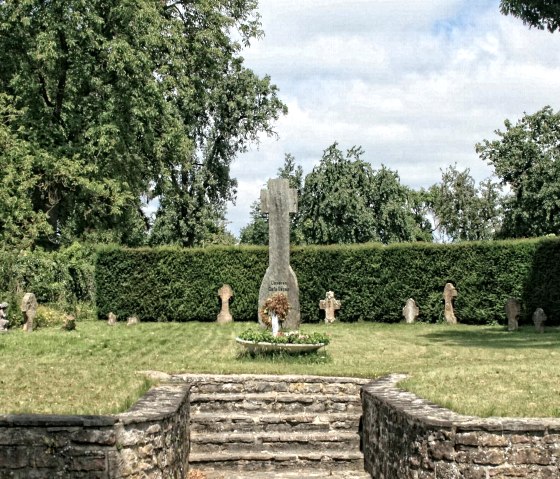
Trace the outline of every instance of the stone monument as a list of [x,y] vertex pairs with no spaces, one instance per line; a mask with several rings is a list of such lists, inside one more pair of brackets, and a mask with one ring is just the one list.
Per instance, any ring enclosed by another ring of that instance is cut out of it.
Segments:
[[543,309],[541,308],[537,308],[533,314],[532,317],[535,327],[536,331],[540,333],[544,333],[544,324],[547,319],[547,317]]
[[415,323],[419,315],[419,310],[418,306],[416,302],[413,298],[409,298],[406,303],[402,310],[402,314],[405,320],[405,323],[410,324]]
[[329,324],[335,322],[335,311],[341,309],[341,302],[335,298],[333,291],[327,291],[325,300],[320,300],[319,307],[325,311],[325,323]]
[[455,287],[452,283],[446,283],[443,295],[445,304],[444,313],[445,319],[448,324],[457,324],[457,319],[454,313],[453,305],[453,301],[457,296],[457,291]]
[[23,297],[21,304],[21,310],[23,314],[24,321],[23,330],[27,332],[32,332],[34,325],[34,319],[36,315],[38,304],[35,295],[32,293],[26,293]]
[[108,316],[108,320],[107,324],[111,326],[116,325],[117,323],[117,317],[113,312],[109,312]]
[[127,326],[133,326],[139,324],[140,322],[139,318],[135,316],[132,316],[127,318]]
[[267,298],[277,292],[282,292],[287,296],[290,308],[287,316],[283,324],[284,329],[295,330],[299,329],[301,320],[300,315],[299,288],[296,276],[290,265],[290,218],[289,214],[297,212],[297,190],[290,188],[288,179],[279,178],[268,180],[267,190],[261,190],[261,212],[269,214],[269,264],[260,287],[258,308],[259,314],[259,323],[263,324],[260,316],[260,312]]
[[233,322],[232,316],[229,310],[229,301],[233,296],[233,290],[228,284],[224,284],[218,291],[218,295],[221,301],[221,310],[217,317],[217,322],[221,324]]
[[508,331],[514,331],[518,329],[519,325],[519,321],[521,309],[521,305],[520,301],[514,298],[509,298],[506,303],[505,307],[505,311],[508,321]]
[[8,307],[8,303],[0,303],[0,333],[4,333],[8,331],[8,326],[9,322],[7,319],[7,315],[6,311]]

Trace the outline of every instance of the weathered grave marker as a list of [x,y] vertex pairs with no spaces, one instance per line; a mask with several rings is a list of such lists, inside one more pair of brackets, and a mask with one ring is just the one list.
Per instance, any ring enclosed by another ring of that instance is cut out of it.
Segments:
[[290,307],[287,317],[283,324],[284,329],[298,329],[301,321],[300,316],[299,288],[296,276],[290,265],[290,219],[289,214],[297,212],[297,190],[290,188],[288,179],[279,178],[268,180],[267,190],[261,190],[261,212],[269,214],[269,264],[261,284],[259,292],[259,321],[262,325],[260,311],[268,297],[277,292],[283,292],[287,296]]
[[23,297],[21,304],[21,310],[23,314],[24,320],[23,330],[27,332],[32,332],[34,325],[34,319],[36,315],[38,304],[35,295],[32,293],[26,293]]
[[139,318],[135,316],[132,316],[127,318],[127,326],[133,326],[139,324],[140,322]]
[[329,324],[335,322],[335,310],[339,310],[341,307],[341,302],[335,298],[333,291],[327,291],[325,300],[320,300],[319,307],[325,311],[325,323]]
[[509,298],[506,303],[505,307],[505,311],[508,321],[508,331],[514,331],[518,329],[519,325],[519,320],[521,309],[521,305],[520,301],[514,298]]
[[218,295],[221,301],[221,310],[217,317],[217,322],[221,324],[232,322],[233,320],[232,316],[229,310],[229,301],[233,296],[233,290],[228,284],[224,284],[218,291]]
[[108,320],[107,324],[111,326],[116,325],[117,323],[117,317],[113,312],[109,312],[108,316]]
[[537,308],[533,314],[532,317],[535,327],[536,331],[540,333],[544,333],[544,324],[547,319],[547,317],[543,309],[541,308]]
[[409,324],[415,323],[419,315],[419,309],[416,302],[413,298],[409,298],[403,308],[402,313],[406,323]]
[[0,333],[4,333],[8,331],[8,326],[9,322],[7,319],[7,315],[6,311],[8,307],[8,303],[0,303]]
[[446,283],[443,294],[445,305],[444,310],[444,314],[447,324],[457,324],[457,319],[454,312],[453,305],[453,301],[457,296],[457,291],[455,287],[452,283]]

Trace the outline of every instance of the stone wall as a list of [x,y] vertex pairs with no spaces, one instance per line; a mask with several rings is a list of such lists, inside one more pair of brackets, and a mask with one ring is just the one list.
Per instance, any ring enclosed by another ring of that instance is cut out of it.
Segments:
[[189,420],[189,385],[184,383],[161,385],[152,389],[127,412],[112,416],[4,415],[0,415],[0,478],[33,479],[73,478],[80,479],[114,479],[121,478],[182,479],[187,477],[189,444],[188,424]]
[[395,384],[406,376],[400,375],[391,375],[364,386],[362,390],[363,417],[362,430],[362,448],[364,453],[366,470],[376,479],[431,479],[544,478],[560,478],[560,419],[482,418],[460,415],[422,400],[412,394],[397,389]]

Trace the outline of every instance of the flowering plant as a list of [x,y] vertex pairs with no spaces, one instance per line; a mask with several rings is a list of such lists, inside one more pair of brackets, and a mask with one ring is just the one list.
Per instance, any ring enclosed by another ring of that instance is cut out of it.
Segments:
[[267,298],[259,312],[260,318],[265,325],[269,327],[272,325],[272,321],[271,317],[274,313],[278,317],[279,321],[284,321],[288,314],[290,307],[286,294],[278,292]]
[[290,331],[274,336],[269,330],[255,329],[249,329],[240,334],[239,338],[246,341],[251,341],[256,343],[261,342],[277,344],[322,344],[327,345],[330,341],[328,335],[317,332],[309,333],[303,333],[300,331]]

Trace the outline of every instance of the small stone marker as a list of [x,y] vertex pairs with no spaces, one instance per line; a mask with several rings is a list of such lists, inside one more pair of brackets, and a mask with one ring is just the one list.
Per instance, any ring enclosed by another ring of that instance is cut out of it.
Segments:
[[521,309],[521,305],[520,301],[515,298],[509,298],[506,303],[505,307],[505,311],[508,321],[508,331],[514,331],[518,329],[519,325],[519,321]]
[[23,297],[21,305],[21,310],[23,314],[24,320],[23,330],[29,333],[33,331],[34,323],[34,319],[36,315],[38,304],[35,295],[32,293],[26,293]]
[[335,311],[341,309],[341,302],[335,298],[333,291],[327,291],[325,300],[320,300],[319,308],[325,310],[325,323],[329,324],[335,322]]
[[260,316],[260,312],[266,300],[274,293],[281,292],[287,296],[290,308],[282,327],[289,330],[299,330],[301,319],[300,315],[299,288],[296,276],[290,265],[290,213],[297,213],[297,190],[290,188],[288,179],[279,178],[269,180],[267,184],[267,190],[261,190],[261,212],[269,214],[269,264],[260,287],[258,308],[259,314],[259,322],[263,324]]
[[110,312],[109,311],[107,324],[111,326],[116,325],[117,323],[117,316],[112,312]]
[[132,316],[127,318],[127,326],[132,326],[138,324],[139,324],[140,321],[138,317],[134,316]]
[[541,308],[537,308],[533,314],[532,317],[535,327],[536,331],[540,333],[544,333],[544,324],[547,319],[547,317],[543,309]]
[[7,319],[7,315],[6,311],[8,307],[8,303],[0,303],[0,333],[4,333],[8,331],[8,326],[9,322]]
[[445,305],[444,311],[445,319],[448,324],[457,324],[457,319],[454,313],[453,305],[453,301],[457,296],[457,291],[455,287],[452,283],[446,283],[443,294]]
[[67,331],[71,331],[76,329],[76,323],[75,316],[71,315],[66,315],[62,329]]
[[233,296],[233,290],[228,284],[224,284],[218,291],[218,295],[221,301],[221,310],[217,317],[217,323],[223,324],[233,322],[232,316],[229,310],[229,301]]
[[418,306],[416,302],[413,298],[409,298],[406,303],[402,310],[402,314],[405,320],[405,323],[410,324],[415,323],[419,315],[419,310]]

